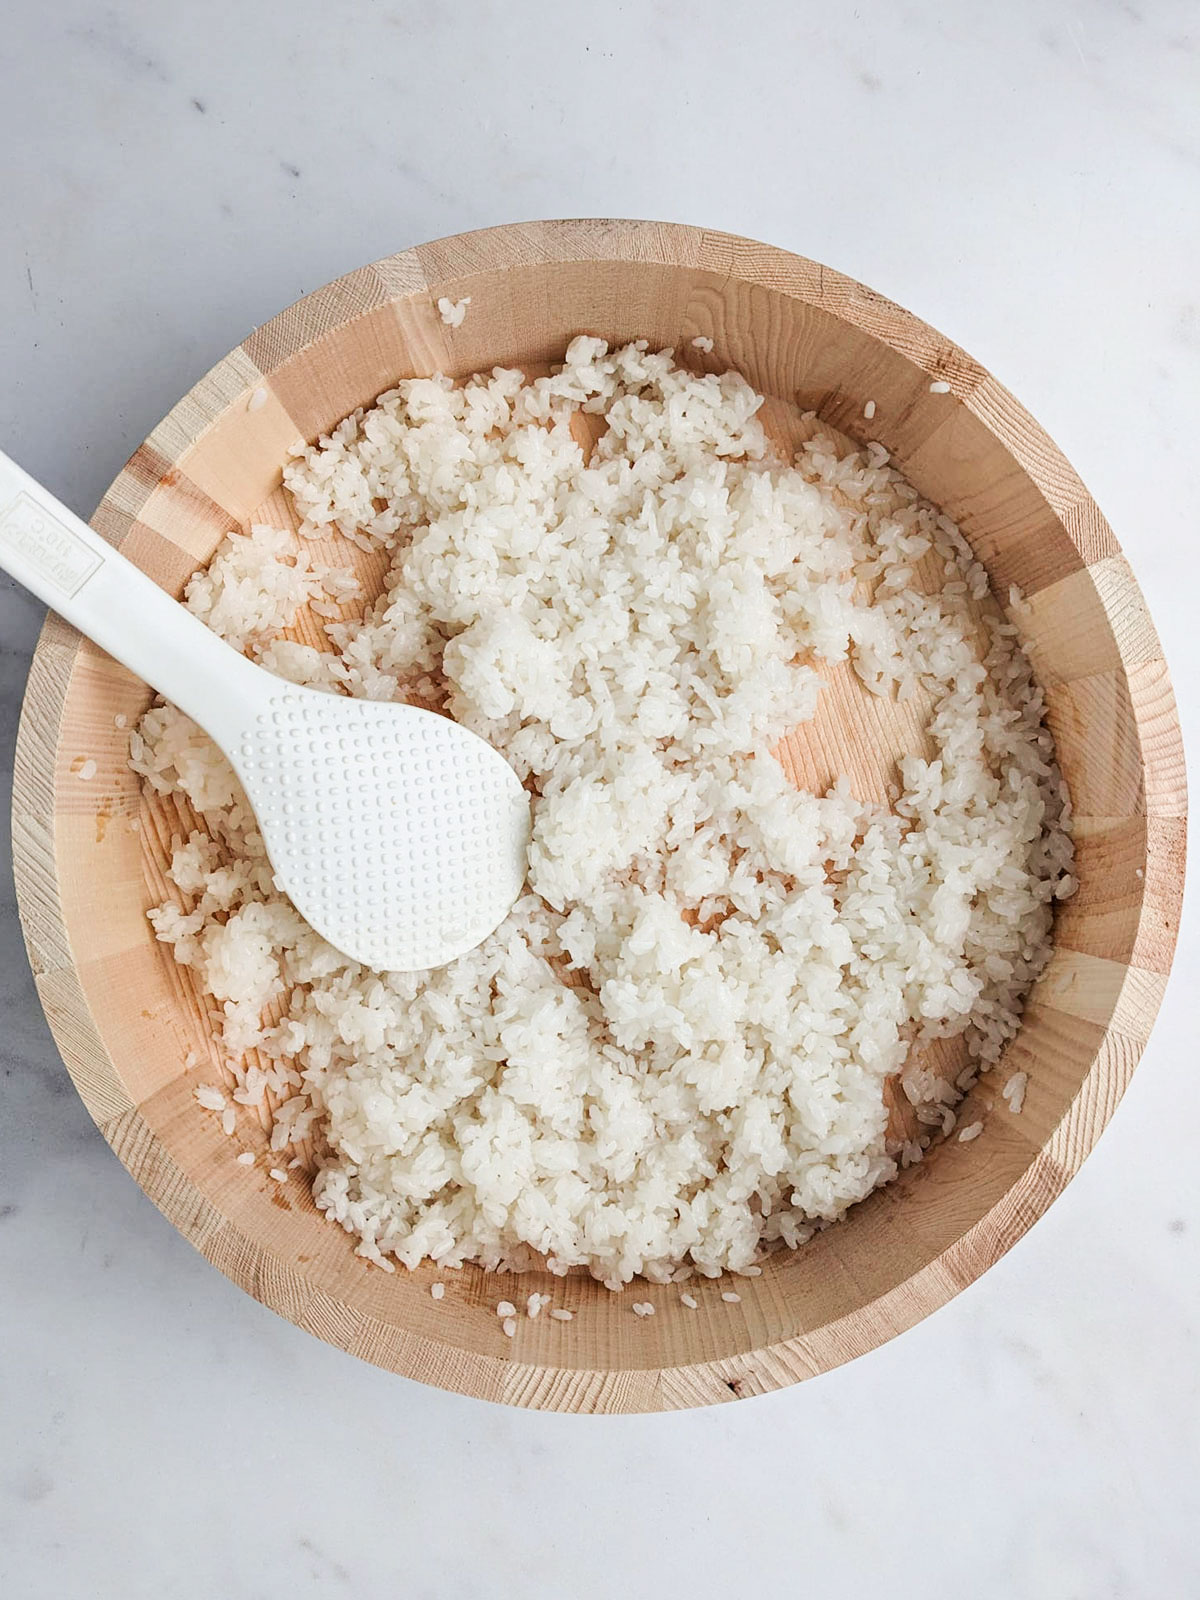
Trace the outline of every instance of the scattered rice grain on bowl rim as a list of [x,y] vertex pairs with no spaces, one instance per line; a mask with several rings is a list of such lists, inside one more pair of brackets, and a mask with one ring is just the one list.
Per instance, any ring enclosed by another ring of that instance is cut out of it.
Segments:
[[[130,734],[130,761],[152,794],[185,796],[203,823],[171,856],[173,899],[150,913],[157,933],[205,990],[239,1105],[275,1103],[272,1150],[316,1136],[324,1150],[312,1185],[317,1204],[379,1266],[586,1269],[610,1287],[678,1271],[743,1272],[764,1249],[797,1247],[927,1148],[890,1132],[883,1086],[898,1075],[920,1120],[948,1132],[958,1096],[1016,1033],[1026,993],[1048,958],[1053,903],[1074,891],[1068,807],[1029,663],[960,533],[896,474],[882,445],[855,452],[819,431],[790,463],[775,456],[758,417],[760,398],[736,373],[697,375],[639,344],[616,350],[581,335],[548,379],[498,369],[456,385],[439,378],[408,380],[298,454],[285,471],[302,537],[262,525],[231,536],[186,590],[190,610],[277,675],[332,692],[436,704],[496,745],[525,779],[535,811],[528,886],[505,923],[475,951],[431,974],[374,974],[333,952],[279,894],[235,777],[210,741],[172,706],[153,706]],[[905,757],[890,807],[859,798],[844,779],[822,795],[792,789],[770,750],[818,706],[821,662],[848,662],[870,693],[930,696],[932,759]],[[307,541],[337,532],[390,560],[383,593],[360,614],[324,623],[327,651],[281,636],[299,609],[331,592]],[[922,1044],[961,1032],[972,1066],[950,1087],[920,1067]],[[570,428],[580,410],[609,424],[587,461]],[[925,555],[947,576],[935,594],[913,589],[910,574]]]
[[722,1301],[733,1304],[740,1303],[741,1299],[740,1295],[733,1291],[724,1291],[721,1296]]
[[1028,1074],[1024,1071],[1017,1071],[1008,1078],[1001,1092],[1003,1097],[1006,1101],[1012,1114],[1019,1115],[1023,1109],[1028,1081]]
[[457,302],[453,302],[447,297],[438,298],[437,306],[441,319],[447,326],[458,328],[464,321],[471,297],[466,296]]
[[961,1129],[958,1134],[958,1142],[970,1142],[979,1136],[983,1131],[983,1121],[975,1121]]

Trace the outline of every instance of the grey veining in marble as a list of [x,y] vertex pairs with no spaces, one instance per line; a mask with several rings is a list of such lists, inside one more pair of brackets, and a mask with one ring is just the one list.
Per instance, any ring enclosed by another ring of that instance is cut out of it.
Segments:
[[[1164,637],[1192,747],[1199,738],[1200,645],[1191,586],[1197,510],[1186,485],[1200,432],[1200,16],[1191,0],[764,1],[740,8],[699,0],[578,6],[390,0],[338,8],[306,0],[212,0],[205,6],[65,1],[8,9],[0,71],[0,444],[85,515],[124,460],[182,392],[255,325],[322,281],[409,243],[530,215],[639,215],[702,222],[769,239],[847,270],[945,329],[1014,389],[1064,447],[1118,530]],[[795,1591],[981,1600],[1172,1600],[1200,1593],[1200,1556],[1189,1530],[1200,1467],[1199,1083],[1192,1006],[1200,953],[1190,918],[1158,1031],[1113,1125],[1078,1180],[1027,1240],[971,1290],[900,1341],[812,1385],[715,1411],[668,1417],[582,1420],[492,1409],[389,1377],[324,1346],[262,1310],[199,1258],[155,1212],[93,1129],[51,1044],[25,965],[6,856],[0,879],[0,1593],[9,1600],[275,1600],[282,1596],[393,1595],[409,1600],[609,1600],[611,1568],[666,1600]],[[40,621],[34,603],[0,579],[0,754],[7,782],[26,665]]]

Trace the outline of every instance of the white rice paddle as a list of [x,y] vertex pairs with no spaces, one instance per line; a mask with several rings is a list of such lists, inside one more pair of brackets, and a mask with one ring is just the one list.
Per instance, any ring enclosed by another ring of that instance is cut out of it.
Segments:
[[319,934],[350,958],[380,970],[418,970],[442,965],[480,943],[506,916],[525,880],[530,823],[528,798],[513,770],[493,747],[455,722],[415,707],[354,699],[286,684],[227,645],[17,466],[0,453],[0,567],[204,728],[231,762],[256,815],[278,886]]

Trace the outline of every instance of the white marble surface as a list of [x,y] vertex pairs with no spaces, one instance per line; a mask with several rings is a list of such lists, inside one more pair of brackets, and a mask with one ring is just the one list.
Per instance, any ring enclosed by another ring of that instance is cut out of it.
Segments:
[[[1195,503],[1185,491],[1200,425],[1200,16],[1191,0],[720,4],[697,0],[599,5],[212,0],[203,6],[65,1],[7,10],[0,80],[0,441],[84,515],[154,422],[212,361],[301,292],[404,245],[477,225],[542,215],[634,215],[706,222],[796,248],[857,276],[944,328],[1008,383],[1061,442],[1119,531],[1164,635],[1193,749],[1200,748],[1200,644],[1194,595]],[[1188,1528],[1200,1466],[1197,1372],[1200,1093],[1192,1009],[1200,956],[1193,917],[1158,1029],[1113,1126],[1070,1191],[1013,1254],[949,1307],[891,1346],[811,1385],[714,1411],[656,1418],[578,1419],[490,1408],[390,1377],[320,1344],[251,1302],[190,1249],[144,1198],[93,1129],[56,1055],[27,977],[5,860],[0,894],[0,1592],[9,1600],[269,1600],[286,1595],[607,1599],[620,1588],[670,1598],[805,1592],[981,1600],[1170,1600],[1200,1593],[1200,1553]],[[0,739],[7,768],[38,606],[0,583]]]

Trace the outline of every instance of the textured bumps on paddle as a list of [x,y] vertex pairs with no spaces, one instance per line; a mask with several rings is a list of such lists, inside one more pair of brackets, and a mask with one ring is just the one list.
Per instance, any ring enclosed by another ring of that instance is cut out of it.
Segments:
[[482,739],[444,717],[412,707],[343,698],[295,687],[272,697],[241,735],[233,759],[256,814],[278,883],[309,922],[336,947],[381,970],[414,970],[442,965],[476,945],[501,922],[524,882],[529,832],[529,800],[508,763]]

